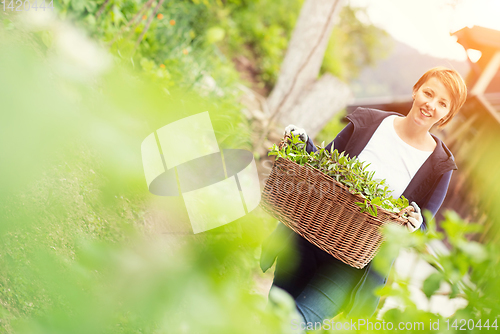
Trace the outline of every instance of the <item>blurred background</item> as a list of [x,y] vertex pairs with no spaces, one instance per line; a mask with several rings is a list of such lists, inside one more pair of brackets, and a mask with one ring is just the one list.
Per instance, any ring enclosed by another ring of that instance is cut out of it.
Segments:
[[[406,234],[390,229],[380,254],[401,252],[387,286],[378,292],[383,297],[373,320],[417,322],[441,321],[441,330],[458,331],[461,319],[474,319],[470,332],[492,328],[499,314],[498,261],[500,177],[497,143],[500,124],[500,2],[492,0],[189,0],[120,0],[37,2],[28,0],[0,3],[0,333],[288,333],[294,303],[285,296],[277,296],[278,304],[266,304],[273,275],[270,269],[264,275],[259,268],[260,245],[278,223],[259,208],[234,222],[200,234],[193,234],[182,197],[160,197],[148,192],[139,149],[144,138],[165,124],[208,110],[220,148],[250,149],[255,156],[262,188],[274,160],[266,156],[272,144],[281,141],[284,126],[292,123],[304,128],[317,144],[330,142],[345,125],[345,116],[359,106],[408,113],[413,85],[428,68],[440,65],[456,69],[466,79],[469,91],[467,103],[447,128],[431,131],[444,140],[455,156],[459,170],[454,173],[446,200],[428,234]],[[446,320],[459,326],[445,328]],[[173,138],[172,145],[183,145]]]

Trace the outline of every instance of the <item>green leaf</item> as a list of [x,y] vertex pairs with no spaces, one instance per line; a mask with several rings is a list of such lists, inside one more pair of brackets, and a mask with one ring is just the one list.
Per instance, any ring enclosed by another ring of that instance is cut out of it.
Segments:
[[458,295],[460,291],[459,292],[458,284],[452,284],[451,287],[451,292],[449,296],[449,298],[454,298]]
[[42,41],[44,44],[46,46],[50,48],[52,46],[54,38],[53,33],[49,31],[43,31],[41,35]]
[[377,216],[376,207],[369,205],[367,207],[368,211],[371,215],[375,217]]
[[86,1],[84,0],[73,0],[75,1],[71,1],[71,6],[74,11],[78,13],[83,12],[83,11],[85,7]]
[[210,44],[218,42],[224,39],[225,35],[225,31],[223,28],[215,26],[208,29],[206,33],[206,41]]
[[488,258],[488,254],[484,246],[481,244],[477,242],[473,241],[462,241],[457,244],[459,249],[469,257],[473,262],[480,263],[484,261]]
[[437,272],[432,274],[424,281],[423,286],[423,291],[425,295],[429,298],[439,289],[441,282],[443,279],[443,277],[441,273]]

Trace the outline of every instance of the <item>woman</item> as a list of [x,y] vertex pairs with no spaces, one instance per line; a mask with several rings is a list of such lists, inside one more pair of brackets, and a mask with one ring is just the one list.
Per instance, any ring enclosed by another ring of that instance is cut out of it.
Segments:
[[[412,232],[419,228],[425,230],[425,224],[419,207],[429,210],[434,216],[443,202],[453,170],[457,168],[452,154],[442,141],[428,132],[434,126],[443,127],[451,120],[465,102],[467,91],[464,81],[456,71],[438,66],[426,72],[413,87],[413,104],[406,118],[397,113],[363,108],[359,108],[347,117],[350,122],[327,147],[328,151],[332,144],[336,148],[371,164],[367,169],[375,171],[375,178],[386,180],[395,198],[404,195],[414,206],[415,212],[410,214],[407,229]],[[277,256],[277,261],[272,289],[278,287],[285,290],[294,298],[303,323],[314,323],[329,319],[343,311],[349,317],[370,317],[376,310],[380,298],[374,294],[374,289],[385,283],[388,272],[381,275],[373,269],[371,263],[361,270],[350,267],[318,248],[279,223],[277,228],[263,244],[261,266],[263,272],[270,268]],[[303,129],[290,125],[284,131],[300,135],[307,144],[306,149],[309,153],[317,149]],[[292,245],[290,253],[283,250],[284,245],[278,241],[284,239]]]

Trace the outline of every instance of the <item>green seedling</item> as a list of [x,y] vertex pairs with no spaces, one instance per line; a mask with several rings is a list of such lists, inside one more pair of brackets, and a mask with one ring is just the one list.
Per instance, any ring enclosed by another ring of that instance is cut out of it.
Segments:
[[374,179],[374,172],[365,169],[369,166],[355,157],[351,158],[348,155],[333,148],[329,151],[323,147],[324,143],[320,146],[316,146],[319,151],[310,153],[306,152],[306,144],[300,140],[298,135],[285,136],[286,143],[280,148],[275,144],[272,146],[268,155],[272,155],[293,161],[301,166],[309,165],[348,187],[351,193],[360,195],[365,199],[364,202],[356,202],[362,212],[367,212],[376,217],[377,215],[377,206],[391,212],[396,213],[409,206],[408,200],[403,196],[397,199],[393,198],[385,180]]

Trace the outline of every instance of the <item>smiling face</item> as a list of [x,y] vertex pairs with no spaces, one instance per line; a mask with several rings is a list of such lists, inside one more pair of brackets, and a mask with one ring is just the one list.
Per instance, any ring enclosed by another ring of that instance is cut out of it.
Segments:
[[446,116],[451,111],[451,95],[449,91],[439,79],[435,77],[431,77],[426,81],[417,90],[413,92],[413,97],[414,99],[412,107],[408,115],[416,124],[416,125],[424,127],[428,130],[436,123]]

